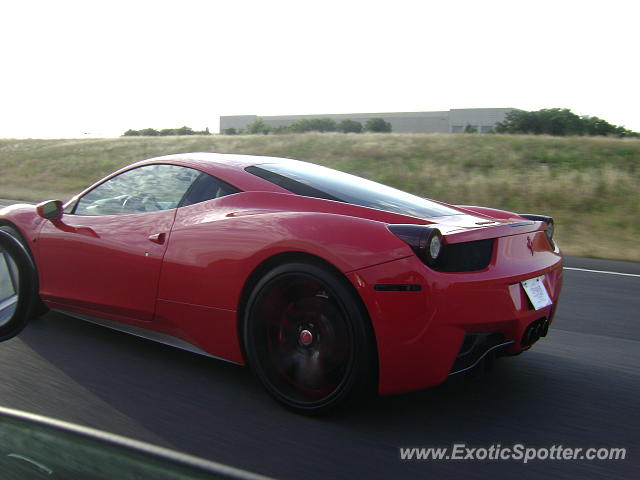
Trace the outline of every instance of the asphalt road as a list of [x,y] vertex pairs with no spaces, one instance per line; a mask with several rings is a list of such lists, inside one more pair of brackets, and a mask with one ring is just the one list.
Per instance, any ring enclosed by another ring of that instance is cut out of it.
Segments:
[[[282,479],[487,478],[491,475],[525,478],[636,478],[638,472],[640,373],[640,275],[640,263],[567,258],[564,289],[551,334],[520,357],[498,359],[493,370],[467,382],[451,381],[440,387],[410,394],[373,399],[359,408],[324,418],[306,418],[287,412],[272,401],[246,369],[156,344],[57,314],[49,314],[32,322],[20,336],[0,345],[0,405],[41,414],[120,434]],[[619,461],[534,461],[525,465],[515,461],[400,461],[399,447],[448,446],[461,442],[471,447],[509,446],[520,443],[530,447],[626,447],[627,459]],[[588,272],[576,268],[626,273],[630,275]]]

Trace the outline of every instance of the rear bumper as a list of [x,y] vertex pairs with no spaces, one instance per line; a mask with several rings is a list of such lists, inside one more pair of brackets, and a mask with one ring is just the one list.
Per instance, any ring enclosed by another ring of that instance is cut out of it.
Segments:
[[[506,353],[515,354],[531,347],[529,341],[523,339],[528,328],[534,321],[552,323],[562,284],[562,260],[559,251],[549,251],[548,246],[529,251],[525,240],[519,236],[497,238],[493,258],[488,268],[478,272],[450,273],[436,272],[427,268],[418,258],[414,256],[352,272],[348,276],[360,294],[368,310],[376,336],[379,364],[379,393],[384,394],[397,393],[421,389],[439,384],[455,371],[454,367],[462,348],[465,335],[472,333],[499,334],[504,340],[501,348]],[[519,282],[542,275],[544,284],[553,302],[550,306],[534,310]],[[405,289],[379,289],[380,285],[411,285]]]
[[514,340],[507,339],[499,333],[470,332],[465,334],[462,345],[453,365],[449,375],[459,374],[472,369],[487,356],[495,354],[515,343]]

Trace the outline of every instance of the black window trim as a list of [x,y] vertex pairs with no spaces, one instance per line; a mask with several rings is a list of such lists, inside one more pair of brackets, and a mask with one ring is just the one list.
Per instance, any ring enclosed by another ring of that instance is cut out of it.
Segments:
[[[178,204],[176,208],[180,208],[184,206],[188,206],[197,204],[184,205],[185,202],[197,183],[201,181],[202,178],[208,177],[212,178],[218,182],[223,186],[227,187],[235,191],[229,195],[242,192],[242,190],[216,176],[210,174],[201,170],[197,169],[192,169],[200,172],[200,174],[192,183],[186,191]],[[214,200],[217,198],[223,198],[221,197],[217,197],[204,201]],[[192,168],[190,167],[184,167],[187,168]]]
[[245,171],[276,185],[294,194],[309,197],[335,201],[342,203],[347,203],[345,201],[333,196],[328,193],[296,180],[260,167],[259,165],[253,165],[245,168]]

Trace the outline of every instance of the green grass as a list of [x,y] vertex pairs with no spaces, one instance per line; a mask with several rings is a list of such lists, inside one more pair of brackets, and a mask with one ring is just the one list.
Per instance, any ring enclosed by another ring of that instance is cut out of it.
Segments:
[[302,135],[158,137],[133,137],[110,139],[52,140],[0,140],[0,197],[38,201],[49,198],[68,198],[111,171],[134,161],[160,155],[193,151],[204,151],[292,157],[337,168],[425,196],[455,204],[478,204],[520,212],[550,214],[556,219],[556,235],[566,254],[640,261],[640,140],[634,139],[494,135],[306,134]]

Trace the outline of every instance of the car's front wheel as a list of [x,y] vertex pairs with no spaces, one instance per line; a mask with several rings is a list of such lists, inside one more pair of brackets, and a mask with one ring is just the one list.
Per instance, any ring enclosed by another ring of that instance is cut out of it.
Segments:
[[243,321],[244,344],[246,357],[250,367],[265,387],[275,398],[286,406],[302,413],[315,414],[332,409],[361,394],[374,379],[375,365],[375,347],[368,319],[347,280],[326,266],[310,262],[297,262],[281,265],[273,269],[258,281],[249,298]]
[[29,253],[19,239],[17,233],[11,227],[0,227],[0,341],[8,340],[20,333],[36,310],[40,303],[37,293],[37,281],[34,264]]

